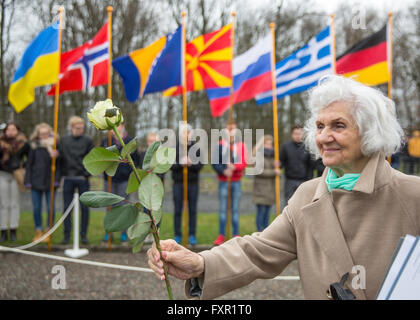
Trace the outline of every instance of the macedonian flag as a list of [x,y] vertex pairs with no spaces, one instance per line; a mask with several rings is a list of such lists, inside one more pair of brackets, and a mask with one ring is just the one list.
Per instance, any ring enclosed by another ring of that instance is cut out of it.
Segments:
[[[232,63],[232,24],[228,24],[219,30],[199,36],[186,45],[185,63],[187,91],[196,91],[206,89],[224,87],[230,87],[232,83],[231,67]],[[164,92],[164,96],[174,96],[182,94],[182,86],[170,88]]]
[[336,65],[337,73],[368,85],[373,86],[388,82],[390,78],[390,73],[388,61],[389,53],[388,29],[387,24],[382,29],[368,37],[357,43],[337,59]]

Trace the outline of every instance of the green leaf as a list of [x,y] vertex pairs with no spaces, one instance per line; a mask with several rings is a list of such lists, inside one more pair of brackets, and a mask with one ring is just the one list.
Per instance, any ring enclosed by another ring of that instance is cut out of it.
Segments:
[[102,147],[96,147],[91,150],[83,159],[83,164],[87,171],[92,175],[98,175],[102,173],[110,167],[116,163],[118,164],[120,159],[118,155],[112,151],[110,151]]
[[168,171],[172,166],[175,161],[176,157],[176,148],[161,147],[154,154],[150,163],[150,167],[154,173],[164,173]]
[[106,233],[121,231],[125,230],[135,223],[139,211],[136,206],[131,204],[126,204],[126,205],[114,207],[108,212],[106,212],[104,220],[104,226]]
[[155,221],[156,226],[161,220],[162,216],[163,211],[162,213],[162,208],[160,208],[160,209],[156,211],[152,211],[152,215]]
[[118,155],[119,157],[120,155],[120,153],[117,146],[116,145],[112,145],[112,146],[106,148],[106,150],[110,151]]
[[117,162],[112,164],[111,164],[105,171],[107,175],[113,177],[115,174],[118,168],[119,164],[119,162]]
[[151,221],[150,217],[145,213],[141,212],[140,211],[135,222],[132,226],[128,228],[127,232],[128,238],[132,239],[145,236],[143,237],[145,238],[149,232],[150,231]]
[[135,240],[135,241],[133,245],[132,252],[133,254],[137,253],[141,251],[144,244],[144,239],[146,239],[141,237],[136,239]]
[[142,180],[138,191],[139,199],[140,203],[145,207],[150,210],[156,211],[160,209],[162,202],[164,191],[163,185],[161,180],[155,173],[150,173]]
[[135,138],[132,140],[122,148],[121,152],[121,156],[122,158],[126,158],[127,156],[128,155],[134,152],[137,148],[137,139]]
[[84,192],[80,197],[80,201],[84,204],[89,207],[95,208],[106,207],[116,204],[126,199],[122,197],[114,194],[102,191],[87,191],[89,192]]
[[143,161],[142,168],[145,170],[149,170],[150,168],[150,163],[154,154],[159,147],[160,146],[160,142],[158,141],[156,141],[149,146],[147,150]]
[[[129,177],[128,184],[127,183],[126,193],[129,194],[138,190],[139,184],[140,184],[137,179],[136,176],[133,171],[132,171]],[[147,171],[141,169],[137,169],[138,174],[140,178],[141,179],[142,179],[148,174]]]

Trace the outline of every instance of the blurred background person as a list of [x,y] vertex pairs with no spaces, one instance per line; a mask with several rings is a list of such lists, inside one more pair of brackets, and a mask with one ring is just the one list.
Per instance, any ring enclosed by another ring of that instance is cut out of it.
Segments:
[[[64,213],[67,209],[73,200],[74,193],[77,189],[79,195],[89,190],[89,179],[90,175],[83,165],[83,159],[91,150],[94,146],[92,139],[88,136],[84,134],[85,128],[85,122],[83,118],[76,116],[72,116],[68,122],[70,130],[70,134],[63,137],[61,143],[59,151],[63,161],[63,172],[64,180],[63,187]],[[80,204],[81,210],[81,240],[83,244],[88,244],[87,236],[89,219],[89,208],[82,203]],[[64,237],[61,244],[68,244],[70,239],[72,224],[71,212],[64,221]]]
[[[49,230],[49,217],[52,213],[52,222],[54,225],[55,211],[55,193],[60,183],[61,175],[61,165],[58,156],[58,151],[53,149],[54,143],[53,131],[50,125],[46,123],[40,123],[35,128],[30,138],[30,149],[26,167],[25,182],[25,186],[31,189],[34,222],[35,228],[35,234],[33,241],[39,240],[43,233],[42,210],[42,197],[44,196],[48,213],[45,225],[45,230]],[[54,190],[54,198],[53,209],[51,214],[50,196],[51,186],[51,166],[52,158],[56,158],[56,163]],[[44,241],[48,241],[47,237]]]
[[[111,193],[118,195],[125,198],[127,197],[126,190],[128,183],[129,177],[132,171],[132,169],[129,163],[120,163],[115,174],[111,179]],[[116,128],[119,134],[123,140],[125,144],[128,144],[133,138],[130,136],[128,134],[123,123],[122,123]],[[111,145],[115,145],[121,153],[122,146],[120,142],[112,130],[112,140]],[[135,166],[137,167],[139,162],[139,156],[136,149],[131,155]],[[120,239],[121,242],[124,243],[128,241],[126,230],[121,232]],[[108,193],[108,175],[104,174],[104,190]],[[108,146],[108,138],[102,139],[101,146],[107,148]],[[109,234],[105,234],[103,240],[104,242],[108,241]]]
[[409,174],[414,174],[418,172],[419,171],[420,159],[420,132],[419,130],[415,130],[412,135],[413,136],[409,139],[408,146],[408,151],[410,158],[409,170]]
[[29,151],[30,147],[26,137],[17,124],[13,122],[9,122],[3,130],[0,136],[0,232],[0,242],[8,241],[8,232],[10,229],[10,240],[13,242],[17,240],[17,236],[16,231],[18,227],[20,210],[18,183],[14,175],[14,171],[24,167]]
[[404,140],[401,147],[400,156],[401,169],[403,173],[408,174],[409,170],[410,162],[410,156],[408,150],[408,143],[410,138],[411,137],[407,134],[404,135]]
[[254,146],[253,155],[255,157],[257,153],[262,151],[264,158],[264,168],[262,173],[254,176],[253,187],[253,201],[256,205],[257,210],[256,221],[257,231],[261,232],[268,226],[269,222],[271,207],[276,203],[275,192],[275,177],[280,175],[280,169],[276,169],[274,155],[274,138],[270,135],[266,135]]
[[[175,162],[171,167],[173,182],[174,216],[174,238],[177,243],[181,243],[182,235],[181,222],[184,200],[184,187],[183,170],[186,165],[188,172],[187,190],[188,208],[188,220],[189,224],[188,231],[188,241],[190,245],[197,245],[196,232],[197,210],[197,206],[199,191],[199,173],[203,166],[204,165],[200,162],[193,164],[188,156],[188,151],[196,144],[190,138],[192,131],[191,126],[188,124],[182,128],[181,141],[177,141],[176,150],[176,158]],[[184,154],[184,145],[186,139],[187,141],[187,155]],[[200,158],[200,150],[198,149],[195,155]]]
[[309,153],[305,149],[303,142],[303,129],[301,125],[294,125],[291,130],[291,136],[292,140],[283,144],[280,154],[280,159],[281,167],[285,169],[285,200],[286,204],[299,186],[304,182],[313,178],[313,168],[314,166]]
[[[218,157],[212,165],[217,174],[219,182],[218,190],[219,202],[219,234],[213,244],[220,245],[225,241],[226,229],[226,223],[232,223],[233,229],[233,237],[239,237],[239,206],[241,194],[241,181],[244,171],[247,166],[247,150],[245,144],[241,141],[235,142],[237,127],[235,123],[230,124],[227,124],[226,128],[230,134],[229,141],[222,139],[220,141],[214,152],[218,152]],[[227,217],[228,189],[228,181],[229,177],[231,182],[231,218],[232,222],[226,221]]]

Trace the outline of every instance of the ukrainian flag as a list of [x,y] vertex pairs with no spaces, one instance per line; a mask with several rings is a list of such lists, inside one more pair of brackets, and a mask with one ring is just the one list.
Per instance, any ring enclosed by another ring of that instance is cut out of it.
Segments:
[[59,63],[58,42],[59,32],[58,23],[43,30],[30,44],[25,51],[10,86],[8,96],[9,101],[13,106],[17,112],[20,112],[35,100],[35,87],[43,86],[57,82],[59,73]]
[[123,81],[127,100],[133,102],[140,98],[145,94],[163,91],[171,87],[181,85],[182,30],[180,26],[175,32],[161,38],[147,47],[134,51],[124,56],[119,57],[112,62],[113,67],[119,74]]

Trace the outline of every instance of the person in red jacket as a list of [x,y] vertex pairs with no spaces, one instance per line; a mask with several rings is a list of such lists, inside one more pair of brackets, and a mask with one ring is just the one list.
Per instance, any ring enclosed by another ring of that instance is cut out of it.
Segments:
[[234,139],[237,128],[236,124],[232,123],[227,125],[226,127],[230,134],[230,142],[222,139],[217,147],[214,151],[218,151],[218,153],[212,157],[212,166],[218,176],[219,184],[218,188],[219,204],[219,235],[214,242],[215,245],[219,245],[225,242],[228,189],[228,180],[230,177],[231,185],[231,212],[233,231],[234,237],[239,235],[239,205],[241,194],[241,179],[244,171],[247,165],[247,148],[243,142],[235,142]]

